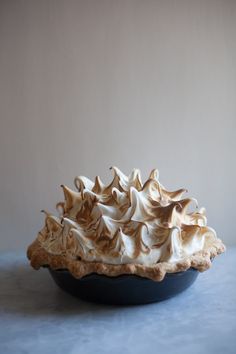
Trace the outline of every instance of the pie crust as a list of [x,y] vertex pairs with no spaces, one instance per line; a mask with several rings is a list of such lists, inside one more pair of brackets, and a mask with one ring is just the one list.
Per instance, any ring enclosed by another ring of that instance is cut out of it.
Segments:
[[92,273],[102,274],[110,277],[114,277],[126,274],[131,274],[157,281],[162,281],[167,273],[173,273],[185,271],[192,267],[202,272],[210,268],[214,258],[225,251],[225,247],[221,240],[217,238],[210,248],[206,250],[199,251],[175,263],[161,262],[148,266],[140,264],[124,264],[116,265],[97,262],[90,262],[79,259],[74,259],[66,254],[62,255],[55,255],[46,251],[41,243],[37,239],[28,247],[27,254],[33,268],[38,269],[47,266],[54,270],[65,269],[69,271],[75,278],[81,278]]

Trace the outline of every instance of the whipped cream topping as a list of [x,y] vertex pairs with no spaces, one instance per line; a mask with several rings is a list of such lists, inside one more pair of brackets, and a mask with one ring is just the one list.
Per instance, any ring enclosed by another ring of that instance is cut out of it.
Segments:
[[[199,251],[210,248],[217,238],[215,231],[207,226],[207,221],[204,208],[198,209],[196,198],[182,198],[186,190],[182,189],[171,192],[166,190],[159,182],[159,174],[156,169],[151,172],[147,181],[143,185],[139,169],[134,169],[129,176],[124,175],[118,168],[112,167],[114,174],[112,182],[107,186],[103,184],[99,177],[95,177],[95,183],[83,176],[75,177],[76,192],[63,185],[65,201],[57,204],[59,216],[54,216],[46,212],[45,227],[38,233],[38,240],[44,249],[52,254],[65,256],[91,262],[101,262],[109,264],[136,264],[151,265],[161,262],[177,262]],[[197,208],[194,212],[188,212],[188,208],[191,203]]]

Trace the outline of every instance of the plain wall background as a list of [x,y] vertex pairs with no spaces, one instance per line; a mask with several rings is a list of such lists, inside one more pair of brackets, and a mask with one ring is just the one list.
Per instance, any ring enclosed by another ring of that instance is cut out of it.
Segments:
[[0,221],[1,225],[0,250],[24,249],[33,240],[44,221],[44,215],[39,214],[42,208],[53,212],[56,202],[62,200],[61,183],[72,187],[74,176],[83,174],[93,179],[97,173],[107,182],[111,179],[109,167],[114,164],[128,174],[134,166],[140,168],[145,178],[152,168],[157,167],[160,172],[160,181],[169,189],[187,187],[190,195],[197,198],[200,206],[206,206],[209,225],[215,228],[219,236],[228,244],[235,244],[235,174],[236,84],[236,1],[221,0],[175,1],[126,0],[62,1],[7,0],[0,2],[0,185]]

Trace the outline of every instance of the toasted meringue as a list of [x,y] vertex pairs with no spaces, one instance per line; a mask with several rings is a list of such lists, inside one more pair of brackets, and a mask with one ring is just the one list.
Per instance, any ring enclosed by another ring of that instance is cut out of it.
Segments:
[[[164,273],[176,271],[193,266],[200,270],[206,270],[210,265],[210,258],[224,251],[225,247],[212,228],[208,227],[204,208],[198,210],[197,201],[192,198],[183,198],[185,189],[169,192],[159,183],[159,174],[157,170],[152,171],[147,181],[143,185],[139,169],[134,169],[129,176],[124,175],[117,167],[113,167],[114,176],[112,182],[106,187],[97,176],[94,183],[86,177],[80,176],[75,178],[76,192],[62,185],[65,201],[57,204],[61,209],[61,214],[58,218],[46,212],[45,225],[38,235],[37,240],[28,248],[28,254],[33,266],[38,267],[50,262],[50,255],[54,261],[54,268],[57,267],[55,259],[60,259],[60,267],[64,260],[64,267],[71,268],[75,276],[80,277],[93,271],[95,263],[99,273],[111,275],[118,275],[123,273],[133,273],[145,276],[143,269],[147,269],[146,276],[155,280],[161,280]],[[188,213],[188,208],[191,203],[195,203],[196,211]],[[205,263],[201,260],[205,258]]]

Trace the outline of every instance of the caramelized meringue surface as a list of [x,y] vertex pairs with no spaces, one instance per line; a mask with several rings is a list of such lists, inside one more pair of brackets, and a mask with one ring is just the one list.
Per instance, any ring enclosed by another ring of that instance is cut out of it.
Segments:
[[[133,264],[151,266],[161,262],[173,263],[178,262],[200,251],[208,250],[219,241],[214,230],[208,226],[204,208],[198,209],[196,200],[192,198],[184,198],[185,189],[181,189],[171,192],[166,190],[159,182],[159,175],[157,170],[152,171],[147,181],[143,184],[141,180],[140,171],[136,169],[127,177],[117,168],[113,166],[114,177],[111,183],[106,187],[97,176],[94,182],[83,176],[75,177],[76,192],[63,185],[65,201],[58,204],[59,216],[54,216],[46,212],[45,226],[38,234],[37,241],[48,254],[55,255],[60,255],[70,259],[88,262],[99,262],[112,265]],[[191,203],[196,206],[196,210],[192,212],[187,211]]]

